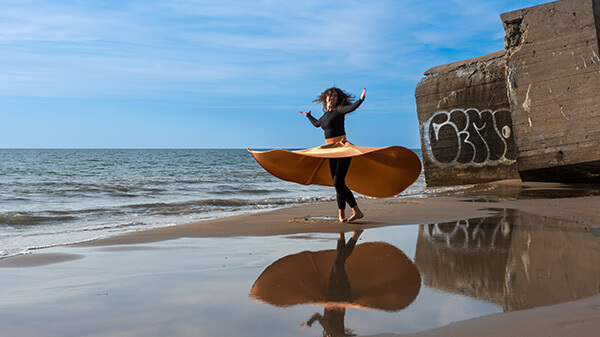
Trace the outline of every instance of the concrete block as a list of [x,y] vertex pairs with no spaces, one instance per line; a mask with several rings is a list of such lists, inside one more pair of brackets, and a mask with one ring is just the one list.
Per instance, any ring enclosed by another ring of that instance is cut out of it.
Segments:
[[504,51],[494,53],[473,59],[435,67],[425,72],[425,76],[417,85],[415,94],[421,139],[425,177],[428,186],[440,186],[470,184],[518,177],[516,166],[516,149],[514,144],[510,108],[506,90],[506,83]]
[[523,180],[578,182],[600,182],[600,55],[599,46],[600,0],[563,0],[506,13],[500,15],[506,33],[505,37],[507,77],[507,95],[510,103],[519,174]]

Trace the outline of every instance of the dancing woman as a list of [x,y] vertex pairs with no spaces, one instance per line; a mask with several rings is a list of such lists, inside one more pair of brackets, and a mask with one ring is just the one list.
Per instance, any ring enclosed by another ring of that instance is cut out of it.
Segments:
[[[306,115],[311,122],[316,127],[321,127],[324,131],[326,144],[344,143],[347,142],[345,128],[345,116],[359,107],[365,99],[366,89],[363,89],[361,96],[356,102],[353,102],[353,96],[336,87],[332,87],[322,92],[314,102],[321,103],[323,107],[324,114],[318,119],[312,116],[310,111],[300,112],[301,114]],[[346,185],[345,180],[351,161],[352,157],[346,157],[342,158],[329,158],[329,164],[331,175],[336,192],[337,202],[340,222],[351,221],[363,218],[364,216],[355,199],[352,192]],[[350,217],[346,218],[345,213],[346,202],[349,205],[353,213]]]
[[[300,113],[307,116],[314,126],[323,128],[327,144],[312,148],[297,150],[274,149],[265,151],[248,150],[259,164],[269,173],[280,179],[305,185],[315,184],[325,186],[334,186],[336,190],[340,221],[354,221],[364,217],[351,191],[375,198],[388,198],[397,195],[416,181],[421,171],[421,163],[417,155],[409,149],[399,146],[375,147],[365,147],[354,145],[347,140],[344,125],[346,115],[359,107],[365,99],[366,89],[355,102],[353,96],[335,87],[325,90],[314,102],[323,104],[323,115],[318,119],[312,116],[310,111]],[[349,217],[345,218],[345,207],[347,203],[354,213]]]

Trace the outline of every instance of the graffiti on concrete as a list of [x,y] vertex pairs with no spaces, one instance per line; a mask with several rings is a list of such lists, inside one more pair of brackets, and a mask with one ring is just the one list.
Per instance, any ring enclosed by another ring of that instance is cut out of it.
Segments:
[[487,110],[479,111],[473,107],[466,109],[456,109],[449,111],[439,111],[435,113],[425,123],[423,136],[427,154],[432,162],[442,164],[449,164],[463,166],[476,166],[506,164],[513,164],[516,160],[516,152],[512,130],[512,121],[509,109],[500,109],[495,111]]
[[439,248],[468,252],[487,250],[501,250],[506,249],[510,243],[511,237],[511,226],[506,216],[464,220],[453,222],[425,225],[420,231],[424,238],[431,242],[432,245]]

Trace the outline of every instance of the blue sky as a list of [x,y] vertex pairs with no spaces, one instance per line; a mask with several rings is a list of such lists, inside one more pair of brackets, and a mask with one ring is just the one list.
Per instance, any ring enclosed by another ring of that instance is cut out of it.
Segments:
[[311,101],[323,90],[335,85],[358,96],[364,86],[368,89],[365,103],[345,120],[349,141],[362,146],[402,145],[413,148],[420,148],[414,90],[424,71],[434,66],[476,57],[503,49],[503,30],[499,14],[540,4],[548,1],[504,0],[478,1],[473,0],[269,1],[234,0],[112,1],[55,0],[23,1],[0,0],[0,148],[301,148],[323,144],[323,131],[315,128],[297,111],[310,110],[318,117],[322,110]]

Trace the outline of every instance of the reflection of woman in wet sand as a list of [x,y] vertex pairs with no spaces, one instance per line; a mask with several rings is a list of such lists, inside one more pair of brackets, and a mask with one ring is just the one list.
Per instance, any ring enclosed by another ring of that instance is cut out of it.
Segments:
[[345,267],[346,261],[353,251],[359,237],[363,231],[359,230],[354,232],[351,238],[346,243],[344,233],[340,233],[337,245],[336,254],[330,274],[329,283],[326,300],[331,304],[325,305],[324,314],[315,313],[307,322],[302,324],[310,327],[317,320],[324,329],[323,336],[356,336],[349,330],[344,327],[345,307],[335,303],[349,303],[353,301],[352,291]]
[[[363,89],[360,99],[352,103],[353,97],[335,86],[324,91],[315,101],[322,104],[324,113],[318,120],[311,115],[311,111],[301,112],[299,113],[306,115],[314,126],[323,128],[326,140],[326,144],[334,144],[340,142],[346,142],[345,124],[345,115],[357,109],[365,99],[366,89]],[[329,164],[334,187],[335,187],[339,212],[339,219],[341,222],[352,221],[365,217],[358,206],[352,192],[346,185],[345,180],[352,157],[345,157],[343,158],[329,158]],[[353,214],[348,218],[345,217],[345,209],[346,203],[351,207]]]
[[342,232],[339,236],[336,250],[304,251],[282,257],[267,267],[254,283],[250,292],[251,298],[279,307],[288,307],[298,305],[325,305],[324,313],[316,313],[301,325],[310,326],[316,321],[323,327],[324,336],[348,336],[352,333],[344,327],[345,308],[349,307],[365,310],[381,310],[392,312],[402,310],[411,304],[418,295],[421,284],[420,273],[412,261],[400,250],[391,244],[379,241],[356,244],[363,231],[355,231],[347,243]]

